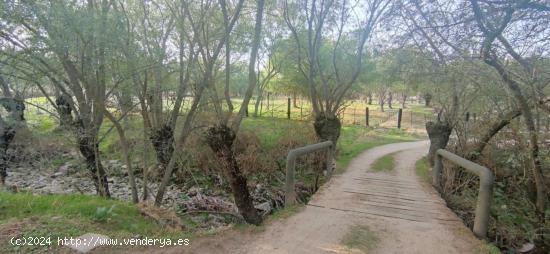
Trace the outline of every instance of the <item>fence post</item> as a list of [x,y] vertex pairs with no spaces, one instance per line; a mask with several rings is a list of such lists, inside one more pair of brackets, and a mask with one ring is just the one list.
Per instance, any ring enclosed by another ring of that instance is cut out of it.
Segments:
[[266,110],[269,110],[270,108],[270,94],[272,93],[268,92],[267,95],[267,105]]
[[263,106],[263,95],[262,98],[260,101],[260,105],[259,116],[263,115],[262,114]]
[[287,110],[287,118],[290,119],[291,115],[291,99],[292,98],[288,97]]
[[369,127],[369,109],[367,106],[365,109],[366,127]]
[[413,125],[413,113],[412,108],[410,112],[411,120],[411,128],[412,130],[414,126]]
[[402,113],[402,109],[400,108],[399,110],[398,108],[397,124],[397,128],[400,129],[401,127]]
[[341,111],[342,118],[341,116],[342,119],[341,121],[343,125],[344,124],[345,118],[345,114],[346,108],[343,108],[345,109]]

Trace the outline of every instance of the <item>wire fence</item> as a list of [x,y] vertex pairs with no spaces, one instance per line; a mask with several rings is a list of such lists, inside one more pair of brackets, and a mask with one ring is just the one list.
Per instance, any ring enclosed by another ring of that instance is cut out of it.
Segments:
[[[414,129],[424,129],[426,122],[436,119],[436,115],[427,108],[422,105],[416,104],[406,105],[406,107],[401,109],[394,106],[393,108],[386,108],[382,111],[378,105],[369,105],[360,101],[351,101],[338,112],[338,117],[343,125],[351,125],[375,127]],[[256,113],[254,104],[249,105],[249,114],[256,114],[262,117],[280,118],[304,121],[313,121],[313,113],[310,103],[303,99],[281,98],[275,98],[261,103]]]
[[[349,101],[337,114],[343,125],[348,126],[361,126],[390,128],[417,129],[424,129],[426,122],[436,119],[436,114],[430,109],[411,100],[405,106],[405,108],[400,108],[396,104],[392,109],[387,106],[382,111],[379,105],[370,105],[362,101]],[[304,121],[313,121],[314,117],[311,103],[306,98],[298,98],[276,97],[272,96],[272,98],[265,99],[259,103],[257,111],[255,105],[255,101],[251,100],[248,107],[248,115],[254,115],[262,117],[266,117]],[[27,110],[30,110],[37,115],[50,114],[56,116],[56,109],[47,101],[45,97],[27,98]],[[235,107],[242,102],[238,99],[234,101]],[[186,111],[185,106],[181,111]],[[401,110],[401,118],[399,115]]]

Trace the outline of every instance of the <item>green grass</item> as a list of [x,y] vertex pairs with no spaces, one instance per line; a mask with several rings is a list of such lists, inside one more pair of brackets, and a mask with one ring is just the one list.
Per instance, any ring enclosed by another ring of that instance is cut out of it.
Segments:
[[[149,218],[142,216],[138,208],[133,204],[121,201],[106,199],[99,197],[73,194],[67,195],[35,195],[23,192],[17,193],[0,192],[0,233],[5,228],[15,225],[21,236],[26,237],[36,236],[49,237],[57,242],[57,237],[75,237],[90,232],[104,234],[112,238],[132,237],[137,234],[150,237],[182,238],[189,233],[183,232],[177,233],[168,231]],[[11,251],[16,251],[24,253],[50,251],[53,249],[46,249],[42,246],[26,246],[21,249],[4,242],[0,244],[0,253]],[[47,248],[57,248],[56,243]],[[112,208],[110,212],[100,211]],[[0,237],[2,241],[8,240]]]
[[383,171],[391,171],[394,169],[395,165],[395,161],[394,154],[388,154],[379,158],[373,163],[371,167],[373,170],[378,172]]
[[415,163],[416,174],[424,181],[426,182],[430,182],[430,168],[428,162],[427,157],[423,157]]
[[375,248],[378,241],[378,237],[366,226],[359,225],[355,225],[350,228],[349,232],[345,235],[341,241],[341,244],[346,247],[349,251],[358,250],[363,253],[368,253]]
[[298,141],[303,140],[308,136],[313,137],[313,125],[309,122],[293,120],[262,117],[250,117],[244,119],[242,123],[242,130],[254,133],[259,139],[263,149],[268,150],[272,149],[281,139],[294,140]]
[[482,254],[501,254],[501,253],[500,249],[493,244],[486,241],[483,241],[481,245],[479,253]]

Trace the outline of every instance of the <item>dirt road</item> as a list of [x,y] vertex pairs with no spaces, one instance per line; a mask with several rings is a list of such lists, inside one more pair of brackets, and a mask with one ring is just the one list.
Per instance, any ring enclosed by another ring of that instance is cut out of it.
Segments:
[[[363,153],[353,160],[344,174],[336,176],[317,193],[303,210],[289,218],[272,223],[259,232],[241,234],[237,231],[228,232],[217,236],[196,240],[187,248],[158,250],[154,253],[280,253],[362,253],[357,250],[349,249],[341,243],[344,236],[354,227],[360,226],[368,228],[377,240],[372,244],[370,253],[475,253],[479,251],[480,243],[455,215],[446,207],[444,202],[431,187],[421,182],[415,173],[415,162],[426,154],[429,142],[419,141],[380,146]],[[392,171],[374,172],[369,168],[373,161],[387,154],[395,154],[396,167]]]

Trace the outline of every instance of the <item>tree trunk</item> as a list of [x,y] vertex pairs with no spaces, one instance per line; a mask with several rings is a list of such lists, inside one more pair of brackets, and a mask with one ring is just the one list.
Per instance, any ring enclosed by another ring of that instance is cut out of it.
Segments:
[[59,115],[60,119],[60,127],[65,128],[66,128],[72,125],[73,121],[72,113],[72,109],[70,104],[69,101],[70,101],[67,97],[67,95],[62,95],[58,97],[57,97],[55,101],[57,107],[57,111]]
[[293,92],[292,95],[293,103],[293,107],[295,108],[299,108],[298,104],[297,103],[297,96],[296,92]]
[[[123,91],[121,92],[114,93],[117,99],[118,108],[120,109],[120,114],[124,116],[127,115],[132,108],[133,104],[132,96],[130,91]],[[128,122],[128,118],[124,117],[122,120],[124,126],[127,128],[129,123]]]
[[253,117],[255,117],[259,116],[260,106],[261,102],[263,98],[263,95],[261,91],[259,89],[258,92],[257,98],[255,102]]
[[384,112],[384,108],[385,98],[379,95],[379,99],[380,111],[383,112]]
[[4,98],[0,98],[0,105],[5,109],[8,114],[0,117],[0,185],[3,185],[7,176],[7,170],[8,166],[7,164],[9,160],[7,153],[7,149],[14,138],[17,131],[20,127],[24,126],[25,122],[24,114],[25,106],[23,101],[17,99],[2,97]]
[[487,130],[480,138],[480,139],[469,154],[467,159],[474,161],[480,156],[486,146],[492,138],[495,135],[503,128],[507,126],[514,119],[521,115],[521,110],[513,110],[504,115],[500,120],[492,124]]
[[430,93],[426,93],[424,96],[425,104],[426,107],[430,107],[431,103],[432,95]]
[[406,104],[407,96],[408,95],[404,94],[402,96],[401,104],[401,108],[404,109],[406,108]]
[[164,170],[168,164],[173,154],[174,150],[174,133],[172,129],[169,125],[163,125],[162,127],[154,130],[153,129],[150,137],[156,156],[157,160],[161,166],[161,171],[157,173],[160,177],[164,174]]
[[450,136],[452,132],[452,126],[445,122],[438,121],[436,122],[430,122],[432,121],[426,123],[426,129],[429,137],[430,143],[429,151],[428,156],[428,161],[433,168],[435,155],[438,149],[444,149],[447,145]]
[[218,125],[209,128],[206,135],[206,140],[208,145],[215,153],[217,158],[221,161],[223,172],[229,180],[235,201],[240,213],[247,223],[258,225],[262,222],[262,218],[261,218],[253,204],[253,201],[247,186],[247,180],[241,171],[236,160],[236,158],[232,148],[236,137],[235,132],[225,125]]
[[3,121],[0,121],[0,131],[1,129],[0,136],[0,185],[4,185],[7,174],[8,163],[9,159],[7,154],[7,150],[9,146],[15,135],[16,131],[15,129],[7,126],[5,124]]
[[[92,138],[86,135],[78,135],[78,144],[80,152],[84,156],[87,167],[91,174],[92,179],[93,179],[97,194],[103,197],[110,197],[110,195],[106,173],[99,158],[98,153],[99,150],[98,145],[94,138]],[[81,131],[87,131],[82,129],[81,129]]]
[[389,92],[388,97],[388,108],[393,109],[392,105],[393,97],[393,93],[391,92]]
[[106,115],[116,128],[118,133],[123,153],[125,163],[127,167],[129,182],[131,189],[132,196],[132,200],[135,204],[139,202],[138,192],[135,180],[134,174],[130,157],[129,146],[125,136],[125,131],[121,125],[109,111],[105,110]]
[[367,101],[368,105],[372,105],[373,96],[372,93],[368,93],[367,96],[368,100]]
[[317,137],[322,141],[327,141],[329,140],[336,144],[340,136],[341,128],[341,123],[339,119],[335,115],[331,115],[327,116],[323,114],[316,116],[314,123],[314,127]]

